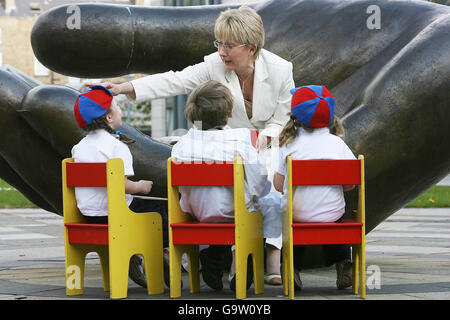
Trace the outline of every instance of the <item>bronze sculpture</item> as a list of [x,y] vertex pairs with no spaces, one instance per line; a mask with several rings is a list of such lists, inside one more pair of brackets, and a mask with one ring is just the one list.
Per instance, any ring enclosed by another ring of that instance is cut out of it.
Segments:
[[[346,142],[355,154],[362,153],[366,158],[367,232],[448,174],[450,165],[450,117],[448,113],[450,102],[450,7],[419,1],[376,1],[381,13],[381,29],[370,29],[368,23],[370,1],[304,0],[276,0],[249,4],[263,17],[266,34],[265,48],[293,62],[296,86],[311,84],[325,84],[337,100],[336,113],[342,118],[346,133]],[[213,25],[218,14],[228,6],[214,6],[166,8],[129,7],[114,5],[79,4],[79,17],[65,5],[41,14],[33,27],[31,40],[35,54],[44,65],[57,72],[78,77],[109,77],[132,73],[148,73],[179,69],[201,61],[204,55],[213,52]],[[3,125],[0,131],[0,149],[1,177],[21,191],[35,204],[61,215],[60,160],[70,155],[70,149],[82,136],[72,116],[72,107],[77,95],[75,90],[57,86],[42,86],[31,88],[9,74],[0,72],[0,112]],[[165,196],[165,161],[170,153],[170,146],[158,142],[125,124],[123,131],[138,141],[131,149],[135,160],[136,178],[157,181],[154,196]],[[348,212],[355,202],[353,193],[347,197]],[[24,156],[28,161],[18,161]]]

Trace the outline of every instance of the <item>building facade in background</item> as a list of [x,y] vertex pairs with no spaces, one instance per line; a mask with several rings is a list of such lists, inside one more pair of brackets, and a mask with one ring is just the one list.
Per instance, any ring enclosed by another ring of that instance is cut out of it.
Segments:
[[[81,79],[60,74],[48,69],[39,62],[34,55],[30,40],[32,27],[38,16],[44,12],[58,6],[85,2],[148,6],[189,6],[223,4],[233,4],[250,1],[240,0],[90,0],[0,0],[0,68],[21,73],[44,84],[66,85],[78,90],[85,90],[84,83],[88,81],[111,81],[115,83],[119,83],[131,80],[135,78],[145,76],[144,74],[135,74],[109,79]],[[145,133],[157,138],[166,136],[183,134],[189,126],[184,116],[184,107],[186,100],[186,96],[179,96],[171,98],[155,100],[138,105],[131,103],[122,96],[118,96],[117,100],[124,112],[125,121],[136,127]]]

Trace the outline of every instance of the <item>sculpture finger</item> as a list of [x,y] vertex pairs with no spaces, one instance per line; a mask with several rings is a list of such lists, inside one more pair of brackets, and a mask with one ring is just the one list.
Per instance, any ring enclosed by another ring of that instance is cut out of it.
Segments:
[[[226,6],[213,6],[200,9],[191,7],[181,9],[167,8],[154,8],[131,6],[122,6],[98,4],[78,4],[80,5],[58,7],[42,14],[33,26],[31,38],[34,53],[41,63],[54,71],[79,77],[110,77],[137,72],[144,73],[165,71],[170,68],[179,69],[202,60],[203,56],[216,50],[212,44],[214,37],[212,32],[215,19]],[[99,57],[106,57],[99,63]]]
[[361,105],[343,118],[343,123],[346,129],[346,141],[354,152],[364,154],[366,158],[366,178],[367,206],[370,210],[367,219],[368,232],[390,215],[446,176],[450,167],[450,118],[448,114],[450,99],[450,38],[443,38],[441,34],[450,34],[450,16],[445,16],[431,24],[380,70],[377,76],[368,86],[363,95]]
[[[61,198],[61,168],[60,164],[62,159],[48,143],[38,135],[34,131],[18,113],[17,109],[20,105],[23,98],[30,89],[30,86],[10,73],[0,70],[0,125],[2,129],[0,132],[0,155],[8,165],[10,169],[3,169],[2,176],[6,173],[10,180],[8,181],[26,195],[28,195],[30,200],[46,208],[55,210],[60,214],[62,213]],[[55,185],[59,187],[55,191]]]

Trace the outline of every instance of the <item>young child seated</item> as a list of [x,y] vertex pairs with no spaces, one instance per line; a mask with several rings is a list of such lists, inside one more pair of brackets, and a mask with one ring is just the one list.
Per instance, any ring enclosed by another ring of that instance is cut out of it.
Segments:
[[[134,175],[132,154],[127,146],[135,141],[123,135],[116,135],[116,130],[122,126],[122,113],[120,108],[113,99],[113,94],[106,88],[102,86],[92,86],[89,91],[80,94],[75,103],[74,108],[75,118],[79,127],[88,134],[72,148],[72,156],[75,162],[104,162],[112,158],[122,158],[124,165],[126,202],[131,210],[135,212],[157,212],[162,215],[163,227],[163,242],[164,248],[168,247],[167,222],[167,203],[159,203],[155,201],[141,199],[132,197],[131,194],[146,194],[151,191],[153,182],[144,180],[132,181],[127,178]],[[78,208],[88,222],[95,223],[108,223],[108,209],[106,188],[76,187],[75,192]],[[141,286],[146,287],[145,275],[141,257],[136,255],[130,261],[130,277]],[[168,271],[165,275],[166,285],[168,285],[169,276]],[[166,254],[166,261],[169,255]]]
[[[195,126],[175,144],[172,150],[172,157],[184,161],[232,161],[237,156],[241,156],[244,162],[245,178],[245,201],[249,211],[257,211],[259,207],[258,200],[269,193],[271,185],[267,178],[267,171],[264,163],[251,143],[251,137],[250,130],[245,128],[233,129],[226,125],[233,106],[233,98],[229,89],[217,81],[208,81],[193,90],[188,99],[185,111],[186,118]],[[180,204],[182,210],[189,213],[200,222],[234,222],[234,210],[233,187],[229,186],[199,186],[197,187],[179,187],[181,195]],[[202,275],[206,284],[215,290],[219,290],[223,288],[222,278],[224,266],[224,258],[230,246],[213,245],[199,253],[202,266]],[[272,210],[267,210],[263,212],[264,235],[276,237],[281,233],[281,218],[278,211]],[[235,276],[232,275],[230,285],[231,290],[235,290]],[[248,278],[247,287],[252,285]],[[235,271],[229,272],[234,275]]]
[[[286,156],[291,156],[293,160],[328,159],[355,159],[355,156],[343,140],[344,130],[339,120],[334,114],[335,100],[325,86],[310,85],[297,88],[291,90],[292,98],[290,118],[279,136],[279,159],[277,168],[273,168],[276,172],[274,176],[274,185],[277,190],[284,193],[282,200],[282,208],[286,209],[286,195],[287,187],[285,178],[286,174]],[[295,222],[339,222],[345,211],[344,191],[352,190],[355,186],[297,186],[294,192],[293,199],[293,218]],[[327,245],[323,247],[326,267],[336,263],[337,277],[336,285],[340,290],[352,285],[351,270],[351,253],[349,245]],[[294,271],[295,286],[298,291],[302,288],[299,272],[302,265],[304,246],[294,246]]]

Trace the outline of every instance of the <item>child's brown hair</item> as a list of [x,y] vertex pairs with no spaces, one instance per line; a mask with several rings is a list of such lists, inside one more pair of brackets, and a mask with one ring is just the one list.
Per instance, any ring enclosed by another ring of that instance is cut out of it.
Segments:
[[185,115],[188,120],[193,123],[196,122],[201,122],[201,130],[207,130],[218,126],[222,126],[227,124],[229,116],[233,107],[233,97],[229,89],[218,81],[210,80],[200,85],[192,91],[188,98],[185,109]]
[[[86,132],[90,132],[95,130],[102,129],[106,130],[108,133],[112,134],[116,134],[119,136],[119,140],[128,145],[132,144],[136,141],[135,140],[130,138],[123,134],[119,132],[118,132],[109,126],[106,119],[107,115],[111,113],[112,108],[109,108],[107,112],[100,117],[95,119],[93,119],[91,123],[83,127],[81,127],[82,130]],[[114,100],[110,103],[115,103]]]

